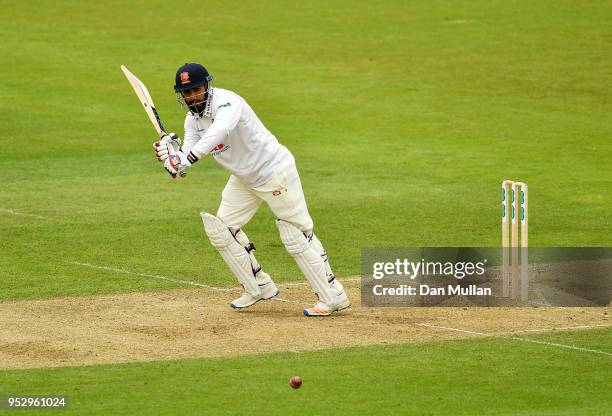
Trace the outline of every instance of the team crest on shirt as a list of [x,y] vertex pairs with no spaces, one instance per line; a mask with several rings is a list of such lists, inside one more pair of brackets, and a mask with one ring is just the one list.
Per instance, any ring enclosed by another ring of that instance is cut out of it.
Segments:
[[211,150],[210,153],[212,156],[217,157],[222,153],[229,149],[231,147],[230,145],[226,145],[222,143],[220,143]]

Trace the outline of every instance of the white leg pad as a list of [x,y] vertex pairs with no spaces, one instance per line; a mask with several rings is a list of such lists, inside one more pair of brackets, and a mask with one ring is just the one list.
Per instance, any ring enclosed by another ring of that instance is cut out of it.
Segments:
[[278,219],[276,222],[280,235],[282,241],[288,252],[294,259],[312,288],[319,295],[319,300],[329,305],[337,304],[338,296],[344,292],[342,285],[336,280],[330,267],[327,255],[320,242],[313,233],[306,235],[296,227],[290,223]]
[[205,231],[211,243],[219,252],[247,293],[255,297],[261,296],[261,290],[260,286],[272,281],[270,276],[263,272],[253,253],[254,247],[244,232],[239,229],[231,229],[217,217],[202,211],[201,215]]

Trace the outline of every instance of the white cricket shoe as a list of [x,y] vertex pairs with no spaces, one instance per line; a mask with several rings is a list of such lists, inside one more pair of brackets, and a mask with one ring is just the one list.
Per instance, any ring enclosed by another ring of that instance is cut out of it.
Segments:
[[313,317],[324,316],[329,316],[334,312],[343,310],[348,308],[352,305],[348,297],[343,290],[337,297],[337,302],[330,305],[320,301],[317,302],[313,307],[305,309],[303,312],[305,316]]
[[259,285],[262,293],[258,296],[254,296],[245,291],[240,297],[234,300],[230,303],[230,307],[237,309],[241,309],[249,307],[262,300],[269,300],[277,296],[280,292],[280,291],[272,280],[269,280],[267,283]]

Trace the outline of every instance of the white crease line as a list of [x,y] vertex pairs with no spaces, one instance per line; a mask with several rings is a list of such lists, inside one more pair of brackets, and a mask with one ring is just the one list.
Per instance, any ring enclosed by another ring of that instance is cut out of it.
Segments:
[[445,22],[448,24],[470,24],[474,22],[474,20],[462,19],[455,19],[457,20],[452,20]]
[[45,219],[47,218],[39,215],[23,213],[17,212],[12,209],[10,209],[0,208],[0,212],[10,213],[10,214],[18,216],[34,217],[36,218]]
[[[221,292],[240,292],[243,288],[222,288],[199,283],[192,281],[183,280],[174,278],[168,276],[156,275],[134,272],[109,266],[95,265],[87,263],[75,262],[69,262],[72,264],[97,269],[119,273],[143,277],[152,278],[191,285],[193,286],[205,288]],[[311,304],[288,300],[276,297],[273,300],[301,305],[314,306]]]
[[531,329],[514,331],[506,332],[496,332],[495,335],[503,335],[507,334],[509,335],[518,333],[537,332],[549,332],[570,330],[591,329],[601,328],[612,327],[612,324],[597,324],[595,325],[569,326],[567,327],[558,327],[535,329]]
[[534,340],[532,339],[519,337],[499,335],[495,334],[490,334],[479,332],[460,329],[448,327],[438,326],[428,324],[420,323],[419,326],[423,326],[432,328],[441,329],[458,332],[487,337],[493,337],[498,338],[515,340],[525,342],[557,347],[562,348],[594,353],[610,356],[612,356],[612,353],[604,351],[573,346],[571,345],[562,344],[550,342]]
[[430,324],[420,323],[416,325],[422,326],[439,329],[443,329],[457,332],[466,333],[474,335],[485,336],[489,337],[493,337],[496,335],[472,331],[459,329],[455,328],[439,326],[432,325]]
[[578,350],[578,351],[595,353],[610,356],[612,356],[612,353],[604,351],[579,347],[571,345],[562,344],[535,340],[527,338],[513,337],[501,337],[506,338],[532,343],[568,349]]
[[75,262],[70,262],[71,264],[97,269],[137,276],[157,279],[169,281],[179,283],[188,284],[194,286],[201,287],[217,291],[227,292],[231,292],[240,291],[240,288],[221,288],[199,283],[196,282],[183,280],[161,275],[155,275],[147,274],[143,273],[133,272],[126,270],[108,266],[96,265],[87,263]]

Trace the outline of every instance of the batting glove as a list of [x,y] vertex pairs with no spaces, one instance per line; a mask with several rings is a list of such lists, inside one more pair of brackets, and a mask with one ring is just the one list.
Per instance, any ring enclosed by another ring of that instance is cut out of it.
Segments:
[[156,141],[153,145],[154,150],[157,158],[160,162],[164,162],[170,156],[175,154],[180,151],[181,142],[179,137],[175,133],[171,133],[164,136],[158,141]]
[[187,156],[182,151],[178,151],[177,153],[166,158],[164,162],[164,167],[173,178],[175,178],[178,176],[185,176],[186,172],[186,169],[192,165]]

